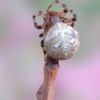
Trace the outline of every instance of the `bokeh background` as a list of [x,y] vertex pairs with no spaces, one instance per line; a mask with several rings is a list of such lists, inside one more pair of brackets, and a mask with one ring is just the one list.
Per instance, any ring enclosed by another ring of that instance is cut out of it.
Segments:
[[[43,73],[44,61],[41,47],[40,46],[40,39],[37,35],[41,32],[37,30],[36,30],[33,25],[32,15],[37,13],[40,9],[44,11],[46,10],[48,6],[52,1],[53,0],[0,0],[0,100],[36,100],[36,98],[35,94],[37,90],[40,86],[43,80]],[[72,59],[64,61],[60,61],[60,68],[56,82],[55,95],[55,96],[54,100],[100,100],[100,0],[60,0],[68,5],[68,8],[72,8],[76,12],[78,16],[78,20],[75,27],[78,32],[79,32],[81,45],[79,51]]]

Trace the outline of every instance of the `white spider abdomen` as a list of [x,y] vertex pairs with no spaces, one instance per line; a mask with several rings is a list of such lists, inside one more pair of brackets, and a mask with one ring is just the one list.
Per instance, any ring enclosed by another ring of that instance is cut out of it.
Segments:
[[68,59],[72,57],[74,53],[78,51],[80,45],[79,40],[78,32],[70,26],[66,24],[62,23],[56,23],[55,25],[50,28],[44,40],[44,48],[49,56],[55,59],[60,60]]

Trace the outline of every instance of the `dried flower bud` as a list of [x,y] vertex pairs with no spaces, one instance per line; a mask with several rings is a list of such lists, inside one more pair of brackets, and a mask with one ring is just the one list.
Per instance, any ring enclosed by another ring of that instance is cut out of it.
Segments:
[[78,51],[80,45],[79,40],[78,32],[70,26],[66,24],[62,23],[56,23],[55,25],[50,28],[44,40],[44,48],[49,56],[50,56],[55,59],[60,60],[68,59],[72,57],[74,53]]

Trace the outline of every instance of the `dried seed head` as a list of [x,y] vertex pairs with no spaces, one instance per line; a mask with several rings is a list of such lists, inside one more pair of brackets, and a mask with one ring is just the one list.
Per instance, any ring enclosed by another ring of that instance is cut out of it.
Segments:
[[80,44],[79,41],[79,39],[78,32],[70,26],[66,24],[62,23],[58,23],[56,24],[50,28],[44,40],[44,48],[49,56],[50,56],[55,59],[60,60],[68,59],[72,57],[75,52],[77,52],[78,49]]

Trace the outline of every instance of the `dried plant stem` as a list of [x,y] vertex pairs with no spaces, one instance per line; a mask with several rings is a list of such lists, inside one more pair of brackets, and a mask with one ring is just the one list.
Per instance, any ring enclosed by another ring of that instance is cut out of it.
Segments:
[[44,79],[43,83],[39,89],[36,95],[37,96],[37,100],[53,100],[54,95],[55,81],[59,67],[59,64],[54,64],[54,61],[52,64],[51,60],[49,63],[49,61],[45,64],[44,71]]

